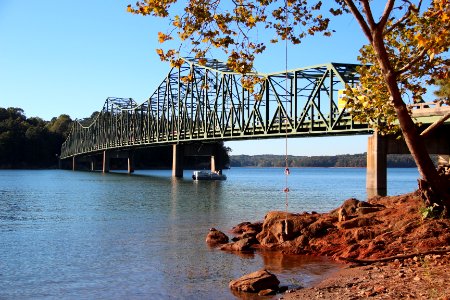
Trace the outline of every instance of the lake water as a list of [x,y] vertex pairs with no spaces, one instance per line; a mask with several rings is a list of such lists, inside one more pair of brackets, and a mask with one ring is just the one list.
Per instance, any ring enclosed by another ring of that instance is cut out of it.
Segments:
[[[262,168],[234,168],[224,172],[229,180],[217,182],[193,182],[187,170],[183,179],[172,179],[169,171],[138,171],[132,175],[111,173],[107,174],[58,170],[0,170],[0,299],[61,299],[236,299],[228,288],[229,281],[264,267],[274,272],[286,286],[293,287],[309,285],[336,267],[326,260],[268,254],[238,255],[208,248],[204,241],[210,226],[226,232],[241,221],[261,221],[267,211],[285,209],[285,177],[282,169]],[[288,179],[289,192],[289,212],[315,211],[322,212],[337,207],[347,198],[365,199],[365,169],[293,168]],[[388,194],[393,195],[412,191],[416,188],[417,169],[388,169]]]

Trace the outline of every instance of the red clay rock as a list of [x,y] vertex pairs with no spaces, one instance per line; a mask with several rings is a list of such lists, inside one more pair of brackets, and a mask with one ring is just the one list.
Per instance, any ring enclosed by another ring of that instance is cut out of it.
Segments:
[[[306,228],[317,220],[320,215],[304,213],[300,215],[278,211],[273,211],[266,215],[263,223],[261,232],[257,236],[259,243],[264,246],[269,246],[282,243],[286,241],[292,240],[301,235],[302,230]],[[286,224],[288,229],[286,235]]]
[[229,238],[222,232],[214,228],[211,228],[206,238],[206,242],[211,246],[216,246],[228,243],[229,242]]
[[315,238],[320,237],[324,235],[328,232],[328,229],[331,229],[335,227],[330,220],[324,219],[320,219],[310,225],[305,229],[303,231],[303,235],[307,236],[311,238]]
[[220,247],[220,250],[229,251],[250,251],[252,250],[251,247],[254,243],[252,240],[248,238],[243,238],[245,239],[242,239],[232,243],[228,243]]
[[344,229],[348,229],[360,227],[365,227],[380,224],[380,221],[371,216],[369,217],[360,217],[356,218],[346,221],[340,222],[339,227]]
[[[261,249],[281,250],[285,253],[322,255],[331,256],[337,259],[340,257],[363,258],[376,258],[428,250],[448,246],[450,242],[450,220],[446,219],[434,220],[422,220],[418,209],[423,205],[418,194],[414,193],[399,196],[387,197],[375,197],[366,202],[353,199],[347,199],[341,207],[328,213],[320,214],[295,214],[276,211],[268,213],[265,217],[261,231],[257,236]],[[349,219],[339,222],[338,216],[339,210],[347,212]],[[285,231],[287,217],[288,235]],[[361,207],[365,214],[358,215],[358,210],[361,214]],[[364,208],[374,208],[370,213],[368,209]]]
[[258,242],[256,238],[257,232],[253,231],[248,231],[250,232],[245,232],[238,236],[232,238],[231,240],[235,242],[240,240],[243,239],[250,239],[252,244],[257,244]]
[[379,207],[357,207],[356,210],[356,214],[360,216],[363,215],[371,213],[380,211],[383,208]]
[[266,289],[274,290],[278,290],[279,283],[280,283],[276,276],[268,271],[263,269],[243,276],[236,280],[232,280],[229,284],[230,289],[245,292],[257,293],[263,290],[268,290]]
[[347,215],[352,215],[356,213],[356,209],[361,201],[358,200],[354,198],[350,198],[345,201],[344,202],[341,206],[340,209],[346,211]]
[[248,232],[256,232],[256,234],[260,232],[262,228],[262,222],[257,222],[253,223],[247,222],[243,222],[239,224],[232,228],[231,232],[234,234],[242,234]]

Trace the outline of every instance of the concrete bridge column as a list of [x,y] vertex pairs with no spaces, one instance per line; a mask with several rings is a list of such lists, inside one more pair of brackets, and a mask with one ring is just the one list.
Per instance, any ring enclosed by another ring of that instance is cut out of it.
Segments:
[[173,156],[172,173],[172,177],[183,177],[183,173],[184,155],[184,146],[179,144],[174,144],[173,147]]
[[376,132],[368,138],[367,161],[366,185],[367,193],[368,197],[377,196],[383,196],[387,194],[387,145],[385,137],[382,136]]
[[133,173],[134,171],[134,156],[132,151],[129,151],[127,159],[128,165],[128,173]]
[[90,168],[91,171],[95,171],[95,166],[96,168],[95,163],[95,157],[91,157]]
[[76,169],[76,158],[75,154],[72,158],[72,170],[75,171]]
[[110,168],[110,156],[108,151],[104,150],[103,153],[103,161],[102,172],[105,173],[109,172]]
[[215,157],[213,154],[211,157],[211,172],[215,172],[216,170],[216,166]]

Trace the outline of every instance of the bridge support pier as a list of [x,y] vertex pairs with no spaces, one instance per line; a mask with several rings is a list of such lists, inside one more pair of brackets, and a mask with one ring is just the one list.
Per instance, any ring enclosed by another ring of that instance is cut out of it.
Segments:
[[109,152],[105,150],[104,152],[103,150],[103,161],[102,172],[105,173],[109,172],[110,168],[110,157]]
[[216,164],[215,157],[213,154],[211,157],[211,172],[215,172],[216,170]]
[[96,168],[95,163],[95,157],[91,157],[90,166],[90,171],[93,171],[91,172],[95,171],[95,166]]
[[72,170],[75,171],[76,169],[76,158],[75,154],[72,158]]
[[173,154],[172,173],[172,177],[176,177],[181,178],[183,177],[183,173],[184,155],[184,145],[175,144],[172,146],[173,150]]
[[133,173],[134,171],[134,156],[131,150],[130,152],[129,150],[127,158],[128,173]]
[[370,197],[379,195],[380,196],[385,196],[387,193],[387,143],[386,138],[376,132],[368,138],[366,184],[367,196]]

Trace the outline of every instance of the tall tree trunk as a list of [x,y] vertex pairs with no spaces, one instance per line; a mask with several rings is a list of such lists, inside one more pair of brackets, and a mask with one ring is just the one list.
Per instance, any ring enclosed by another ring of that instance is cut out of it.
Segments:
[[436,169],[426,149],[425,144],[422,138],[419,134],[405,104],[402,99],[400,91],[398,87],[396,74],[390,63],[381,32],[374,31],[372,45],[375,52],[391,97],[390,98],[395,109],[403,136],[407,146],[417,166],[422,179],[419,182],[419,186],[423,191],[426,198],[426,205],[438,204],[448,215],[450,208],[450,199],[447,185]]

